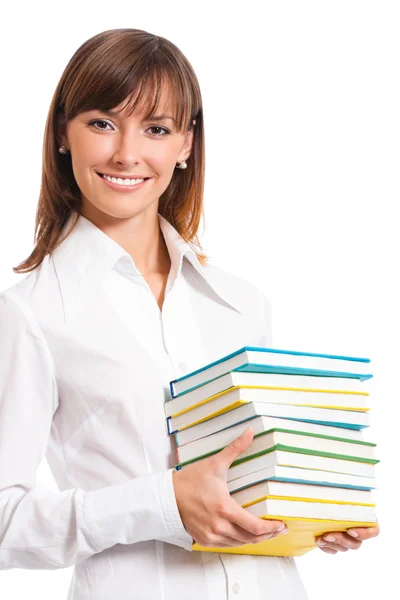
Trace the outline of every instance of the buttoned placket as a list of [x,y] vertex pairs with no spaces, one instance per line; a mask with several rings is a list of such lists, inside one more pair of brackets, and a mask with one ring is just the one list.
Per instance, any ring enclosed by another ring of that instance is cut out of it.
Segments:
[[[134,266],[126,261],[122,261],[127,267],[118,270],[129,278],[133,285],[139,285],[145,288],[149,296],[149,302],[154,309],[154,317],[159,322],[160,334],[164,351],[164,356],[168,358],[176,378],[207,364],[205,348],[196,321],[194,311],[190,304],[186,281],[181,272],[181,265],[172,267],[168,277],[162,309],[160,309],[150,287],[141,273],[136,270]],[[238,561],[232,562],[231,556],[220,554],[220,561],[225,574],[227,594],[227,600],[248,600],[249,586],[253,587],[251,595],[252,600],[260,600],[255,564],[247,557],[243,556],[239,566]]]
[[228,600],[248,600],[249,597],[253,600],[261,600],[258,578],[257,569],[255,564],[249,556],[242,555],[240,562],[235,555],[224,554],[220,554],[220,558],[224,568],[227,582],[227,596]]
[[[113,269],[128,279],[133,285],[140,286],[146,291],[146,309],[152,331],[154,332],[158,329],[158,337],[161,336],[163,352],[168,358],[175,378],[179,377],[208,363],[203,340],[196,321],[196,317],[190,301],[187,286],[189,285],[183,277],[180,264],[172,266],[167,281],[162,309],[160,309],[152,291],[144,277],[136,268],[131,260],[127,257],[122,257]],[[108,279],[105,281],[104,288],[110,298]],[[124,320],[128,327],[131,321],[128,314]],[[121,312],[122,303],[118,306],[113,302],[119,313]],[[142,331],[142,341],[145,346],[145,331]],[[138,335],[134,327],[130,326],[132,333]],[[152,345],[153,352],[155,349],[153,343]],[[158,352],[162,349],[158,347]]]

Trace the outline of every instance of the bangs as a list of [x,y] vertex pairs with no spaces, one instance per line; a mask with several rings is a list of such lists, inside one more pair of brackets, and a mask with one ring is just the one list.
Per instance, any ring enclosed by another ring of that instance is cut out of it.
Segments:
[[[108,30],[95,35],[80,46],[66,66],[54,92],[47,118],[43,142],[41,187],[36,216],[34,248],[29,257],[12,270],[19,275],[35,270],[52,251],[63,241],[63,231],[68,219],[74,214],[78,217],[82,207],[82,193],[75,178],[70,154],[64,155],[59,152],[66,123],[81,113],[96,109],[104,111],[126,111],[129,115],[135,112],[145,119],[150,119],[163,113],[175,119],[175,130],[182,134],[194,128],[190,159],[185,170],[174,169],[169,185],[159,197],[158,211],[177,231],[191,247],[201,264],[207,264],[208,259],[198,238],[198,229],[203,215],[205,168],[204,129],[202,99],[198,80],[192,66],[180,49],[167,39],[142,30],[125,28]],[[192,119],[196,119],[196,127],[192,123]]]
[[161,114],[174,117],[176,130],[180,133],[190,129],[192,120],[196,115],[201,105],[196,100],[196,90],[191,89],[190,82],[186,81],[177,68],[167,60],[166,56],[157,56],[157,61],[148,57],[132,65],[132,56],[130,56],[129,64],[120,64],[118,68],[108,62],[96,64],[96,69],[87,71],[85,81],[71,98],[70,110],[66,112],[70,119],[82,112],[93,110],[111,110],[124,103],[123,107],[118,110],[118,113],[126,109],[129,115],[135,113],[142,116],[145,121]]

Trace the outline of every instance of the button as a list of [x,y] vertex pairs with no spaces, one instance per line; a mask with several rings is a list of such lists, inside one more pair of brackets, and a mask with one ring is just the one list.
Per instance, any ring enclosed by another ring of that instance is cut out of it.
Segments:
[[184,362],[179,362],[178,364],[178,368],[181,372],[182,371],[186,372],[188,368],[186,363]]
[[239,593],[240,589],[240,584],[237,582],[235,582],[232,587],[233,594],[234,593],[236,594]]

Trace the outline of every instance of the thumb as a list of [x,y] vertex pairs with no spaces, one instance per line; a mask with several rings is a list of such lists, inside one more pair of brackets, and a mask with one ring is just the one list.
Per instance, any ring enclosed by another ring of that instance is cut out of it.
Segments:
[[254,432],[252,428],[248,427],[243,433],[226,447],[215,455],[220,465],[228,470],[228,469],[232,462],[236,460],[250,445],[252,441],[254,436]]

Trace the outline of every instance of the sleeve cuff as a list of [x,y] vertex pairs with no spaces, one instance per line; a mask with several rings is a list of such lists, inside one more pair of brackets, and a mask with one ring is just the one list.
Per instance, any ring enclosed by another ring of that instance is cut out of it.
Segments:
[[163,510],[166,523],[171,536],[162,540],[177,545],[189,551],[192,551],[193,539],[186,530],[180,516],[176,500],[172,476],[174,469],[171,469],[166,472],[159,475],[164,475],[158,479],[159,495],[161,506]]
[[193,542],[192,538],[187,532],[180,517],[174,490],[172,476],[173,469],[134,479],[107,487],[87,492],[84,499],[84,511],[87,524],[93,538],[101,551],[118,543],[123,544],[131,544],[148,540],[158,540],[177,545],[187,550],[191,550]]

